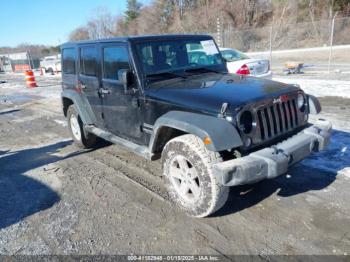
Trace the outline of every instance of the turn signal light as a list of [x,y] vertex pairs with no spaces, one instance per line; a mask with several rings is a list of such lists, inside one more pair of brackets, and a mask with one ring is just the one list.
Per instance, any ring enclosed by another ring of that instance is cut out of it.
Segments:
[[205,137],[203,140],[204,144],[207,145],[211,144],[212,142],[210,138],[209,137]]

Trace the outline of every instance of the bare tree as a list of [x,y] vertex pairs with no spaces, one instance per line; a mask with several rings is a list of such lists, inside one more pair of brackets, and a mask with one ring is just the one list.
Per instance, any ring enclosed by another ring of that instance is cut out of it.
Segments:
[[[174,33],[212,33],[216,31],[216,22],[218,17],[223,22],[222,29],[239,30],[250,28],[256,28],[273,25],[274,29],[274,39],[277,40],[289,30],[288,25],[298,22],[303,22],[310,21],[315,25],[313,32],[307,32],[315,36],[321,32],[316,27],[316,22],[321,18],[327,19],[336,11],[350,12],[350,4],[349,0],[322,0],[317,1],[313,0],[155,0],[149,4],[141,7],[136,0],[129,0],[127,12],[120,17],[112,16],[108,10],[102,9],[96,11],[94,16],[88,20],[86,25],[76,29],[72,33],[70,39],[81,39],[83,38],[96,39],[119,35],[159,34]],[[252,33],[251,37],[257,41],[261,37],[257,29],[257,33]],[[283,43],[275,43],[278,45]]]
[[115,19],[107,9],[101,8],[95,9],[95,13],[94,17],[90,18],[86,26],[89,33],[89,38],[92,39],[98,39],[105,38],[113,36],[116,30],[115,25],[116,27]]
[[69,40],[72,41],[85,40],[90,39],[89,35],[89,31],[86,26],[81,26],[72,31],[69,35]]

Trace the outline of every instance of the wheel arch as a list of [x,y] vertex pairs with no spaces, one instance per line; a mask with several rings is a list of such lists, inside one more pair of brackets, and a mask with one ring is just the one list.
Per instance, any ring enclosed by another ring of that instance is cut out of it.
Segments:
[[82,121],[85,125],[92,124],[96,122],[96,120],[90,105],[89,104],[86,100],[86,98],[85,98],[75,91],[71,90],[64,90],[61,94],[62,103],[62,107],[64,115],[67,116],[67,111],[69,107],[70,106],[74,104],[75,105],[80,117]]
[[65,117],[67,117],[67,112],[70,105],[74,104],[73,100],[67,97],[62,97],[62,106],[63,112]]
[[171,111],[158,118],[154,125],[153,132],[149,145],[151,153],[160,153],[167,142],[177,136],[184,134],[192,134],[198,136],[202,141],[207,137],[210,139],[211,143],[205,145],[209,150],[218,152],[238,147],[242,145],[242,141],[238,132],[234,126],[226,120],[224,119],[208,115],[179,111]]
[[321,105],[318,99],[314,96],[313,95],[307,94],[307,101],[309,108],[309,113],[312,114],[319,114],[321,111]]

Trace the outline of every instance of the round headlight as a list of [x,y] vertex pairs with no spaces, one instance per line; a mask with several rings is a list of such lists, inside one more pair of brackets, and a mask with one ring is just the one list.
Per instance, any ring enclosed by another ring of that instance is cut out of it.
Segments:
[[251,112],[249,111],[245,111],[240,115],[239,120],[239,126],[240,130],[244,132],[245,134],[249,134],[252,130],[253,126],[253,116]]
[[299,93],[297,99],[298,108],[300,109],[304,106],[305,102],[305,99],[303,94],[301,93]]

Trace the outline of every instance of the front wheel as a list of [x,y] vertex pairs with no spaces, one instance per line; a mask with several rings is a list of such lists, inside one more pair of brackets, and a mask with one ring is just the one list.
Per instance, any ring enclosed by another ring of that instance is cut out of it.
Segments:
[[83,124],[77,111],[74,105],[72,105],[68,108],[67,113],[67,115],[68,127],[72,137],[76,145],[82,148],[89,148],[93,147],[96,143],[97,139],[95,135],[88,132],[84,130]]
[[212,165],[223,160],[218,152],[209,151],[198,137],[190,134],[186,134],[175,138],[169,141],[163,150],[162,157],[163,172],[171,200],[176,203],[179,207],[183,209],[189,214],[196,217],[205,217],[215,212],[223,206],[227,200],[229,192],[229,188],[219,184],[217,177],[212,173]]

